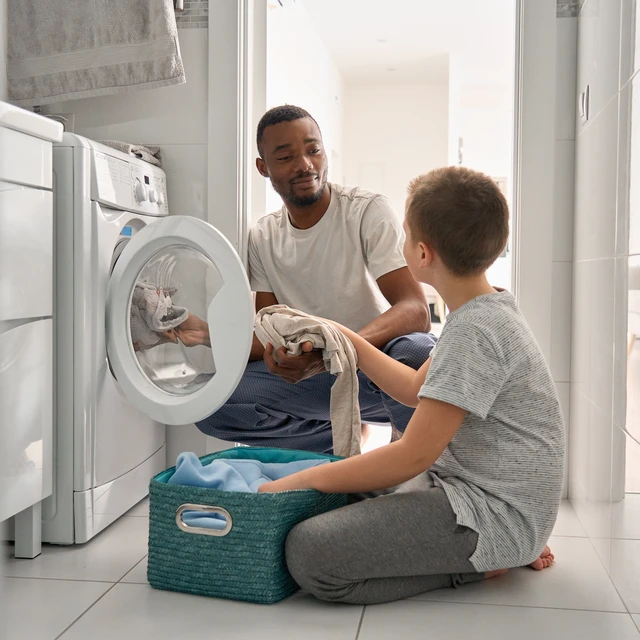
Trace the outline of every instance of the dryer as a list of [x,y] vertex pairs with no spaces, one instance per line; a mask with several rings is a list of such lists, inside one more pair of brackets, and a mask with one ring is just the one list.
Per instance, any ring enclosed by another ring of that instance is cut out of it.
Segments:
[[[186,216],[169,216],[165,174],[161,169],[75,134],[64,134],[62,141],[54,147],[55,277],[56,287],[54,312],[55,406],[53,494],[43,507],[43,541],[61,544],[85,543],[147,495],[150,477],[166,467],[165,425],[187,424],[211,414],[226,401],[242,375],[250,350],[253,314],[250,291],[242,263],[228,241],[208,223]],[[132,293],[139,282],[151,283],[172,291],[173,301],[209,323],[212,346],[187,347],[179,341],[163,343],[151,349],[135,350],[131,337],[130,314]]]

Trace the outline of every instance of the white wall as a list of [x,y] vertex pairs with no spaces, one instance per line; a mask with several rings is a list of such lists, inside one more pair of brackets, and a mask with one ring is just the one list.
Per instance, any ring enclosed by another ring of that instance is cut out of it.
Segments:
[[346,183],[382,193],[389,198],[398,216],[403,217],[407,185],[416,176],[448,163],[448,86],[351,85],[347,87],[346,95],[344,127],[345,153],[344,171]]
[[485,173],[495,178],[506,177],[511,185],[513,148],[513,95],[511,87],[506,85],[466,86],[461,88],[459,112],[460,123],[459,127],[464,142],[463,165]]
[[638,473],[640,454],[640,416],[637,411],[638,388],[632,386],[640,352],[640,343],[627,335],[635,332],[633,306],[637,304],[638,282],[632,282],[640,252],[637,234],[638,213],[631,199],[640,179],[632,160],[640,145],[637,131],[640,114],[637,95],[640,82],[637,54],[640,45],[635,2],[586,0],[578,19],[578,53],[577,94],[590,87],[590,112],[588,122],[576,122],[575,191],[575,210],[572,259],[573,275],[573,306],[571,364],[570,468],[569,496],[576,513],[629,611],[636,611],[640,568],[640,518],[632,506],[638,494],[625,493],[625,455],[627,472]]
[[[554,184],[551,313],[552,319],[550,366],[562,407],[565,421],[568,450],[570,437],[571,326],[573,255],[574,182],[575,160],[575,108],[577,57],[577,17],[562,17],[556,19],[556,103],[554,157]],[[565,476],[565,497],[568,491],[568,464]]]
[[[302,3],[287,4],[283,7],[278,5],[267,10],[267,76],[266,93],[267,109],[284,104],[291,104],[306,109],[317,121],[321,129],[329,163],[329,179],[341,183],[343,176],[341,165],[343,155],[343,96],[344,90],[342,77]],[[267,189],[267,204],[265,214],[274,211],[282,207],[282,201],[269,185]]]
[[[462,165],[484,173],[496,179],[505,179],[507,200],[512,207],[514,130],[513,121],[513,87],[506,77],[502,85],[461,86],[457,93],[459,103],[457,107],[457,128],[463,140],[463,154]],[[507,255],[497,259],[487,273],[492,285],[508,289],[512,288],[511,276],[513,251],[510,243]]]
[[0,100],[7,100],[7,83],[6,68],[7,46],[7,0],[0,0]]

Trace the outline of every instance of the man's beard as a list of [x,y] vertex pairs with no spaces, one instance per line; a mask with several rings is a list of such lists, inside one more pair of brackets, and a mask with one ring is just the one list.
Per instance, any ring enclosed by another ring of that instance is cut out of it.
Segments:
[[[272,184],[284,201],[296,207],[306,207],[311,206],[320,201],[323,196],[326,189],[327,182],[328,168],[325,168],[319,175],[321,187],[313,194],[305,195],[297,195],[294,191],[293,184],[290,185],[290,189],[286,194],[280,191]],[[308,173],[294,178],[297,180],[308,176]]]

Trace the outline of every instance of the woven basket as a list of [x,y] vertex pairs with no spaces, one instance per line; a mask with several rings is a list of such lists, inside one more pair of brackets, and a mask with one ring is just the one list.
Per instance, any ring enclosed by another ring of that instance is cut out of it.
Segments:
[[[268,604],[280,601],[299,588],[287,570],[284,554],[284,543],[288,533],[298,522],[347,504],[346,494],[324,494],[314,490],[291,491],[279,493],[249,493],[167,484],[175,470],[175,466],[154,477],[150,485],[150,528],[149,533],[148,582],[155,588],[208,596]],[[306,459],[320,459],[339,460],[335,456],[280,449],[240,447],[204,456],[201,460],[204,465],[215,459],[253,459],[261,461],[282,463]],[[208,511],[222,510],[227,520],[225,530],[207,534],[202,528],[189,531],[180,518],[181,512],[199,506],[209,507]]]

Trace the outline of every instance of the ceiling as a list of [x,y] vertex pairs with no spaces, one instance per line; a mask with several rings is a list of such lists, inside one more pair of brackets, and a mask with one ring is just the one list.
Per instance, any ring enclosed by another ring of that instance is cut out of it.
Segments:
[[349,82],[373,82],[404,83],[447,84],[449,74],[449,55],[453,56],[460,61],[461,85],[507,85],[513,76],[514,61],[515,0],[294,0],[305,8],[343,76]]

